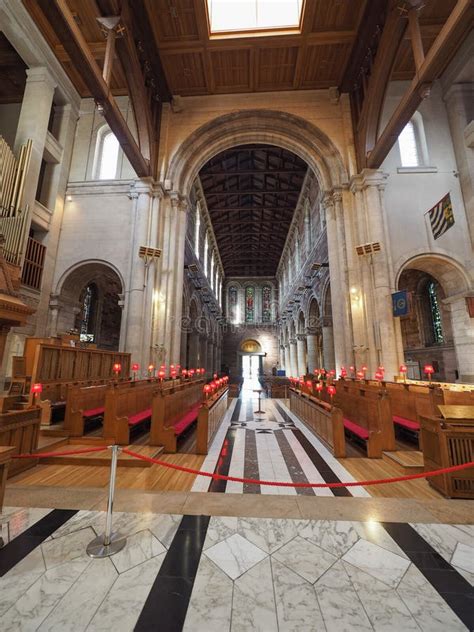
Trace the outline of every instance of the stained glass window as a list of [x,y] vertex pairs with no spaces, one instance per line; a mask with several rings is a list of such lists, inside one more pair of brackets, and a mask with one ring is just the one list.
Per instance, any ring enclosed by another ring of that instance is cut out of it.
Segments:
[[236,323],[238,319],[238,309],[237,311],[238,303],[238,288],[234,286],[230,286],[228,292],[228,296],[229,318],[232,323]]
[[94,283],[87,285],[82,294],[82,303],[81,320],[79,326],[80,339],[83,341],[94,341],[94,326],[95,312],[97,297],[97,289]]
[[444,342],[444,338],[442,322],[438,299],[436,291],[436,286],[435,282],[431,281],[427,287],[430,304],[432,320],[432,324],[434,337],[434,342],[440,344]]
[[271,286],[264,286],[262,290],[262,322],[271,322]]
[[250,323],[254,322],[255,306],[255,287],[250,286],[246,288],[245,295],[245,322]]

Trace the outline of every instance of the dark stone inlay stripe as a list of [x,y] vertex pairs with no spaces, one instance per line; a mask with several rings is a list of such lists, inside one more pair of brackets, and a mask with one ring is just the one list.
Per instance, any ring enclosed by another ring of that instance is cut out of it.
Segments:
[[238,421],[239,419],[242,402],[241,398],[237,399],[236,405],[234,409],[232,414],[231,421]]
[[4,575],[23,559],[38,546],[77,513],[77,510],[69,510],[55,509],[39,520],[0,549],[0,578]]
[[[297,483],[306,483],[310,482],[306,476],[297,457],[296,456],[283,430],[275,430],[274,434],[277,441],[286,464],[291,477],[292,482]],[[297,488],[295,490],[297,494],[312,496],[316,495],[315,491],[311,488]]]
[[[296,428],[297,429],[291,429],[326,483],[337,483],[341,481],[328,464],[321,456],[311,443],[302,432],[302,431]],[[342,497],[351,497],[352,495],[346,487],[332,488],[331,491],[335,496]],[[281,405],[275,402],[276,407],[284,419],[288,422],[292,421],[288,414],[284,410]]]
[[[244,472],[244,478],[259,479],[259,475],[258,456],[255,431],[249,430],[245,430]],[[257,494],[261,493],[261,489],[260,485],[244,483],[243,486],[243,493],[253,493]]]
[[474,630],[474,590],[466,579],[452,566],[409,524],[403,523],[379,522],[439,594],[469,630]]
[[135,632],[149,632],[159,630],[170,632],[181,632],[186,616],[210,520],[209,516],[187,516],[183,517],[163,562],[134,628]]
[[[235,428],[231,428],[227,431],[214,472],[223,475],[228,475],[235,441],[236,433],[242,431]],[[213,479],[210,484],[208,491],[213,492],[220,492],[224,493],[226,489],[227,481],[217,479]]]

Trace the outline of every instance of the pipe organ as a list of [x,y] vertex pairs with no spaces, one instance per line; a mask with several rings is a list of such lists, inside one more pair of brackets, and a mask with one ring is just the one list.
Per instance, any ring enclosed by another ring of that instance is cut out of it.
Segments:
[[4,238],[3,251],[5,260],[15,265],[21,265],[22,258],[26,240],[26,233],[29,227],[29,210],[28,205],[22,210],[23,193],[32,150],[32,141],[28,140],[21,148],[18,160],[6,141],[0,135],[0,233]]

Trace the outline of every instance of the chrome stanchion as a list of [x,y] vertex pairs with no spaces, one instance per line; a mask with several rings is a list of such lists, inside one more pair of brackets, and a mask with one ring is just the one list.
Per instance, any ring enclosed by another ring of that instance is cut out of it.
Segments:
[[105,531],[104,535],[98,536],[88,544],[86,551],[89,556],[93,558],[102,558],[111,556],[123,549],[126,543],[126,537],[119,533],[113,533],[112,528],[113,508],[115,485],[118,457],[120,447],[116,445],[111,446],[112,454],[109,487],[106,520]]

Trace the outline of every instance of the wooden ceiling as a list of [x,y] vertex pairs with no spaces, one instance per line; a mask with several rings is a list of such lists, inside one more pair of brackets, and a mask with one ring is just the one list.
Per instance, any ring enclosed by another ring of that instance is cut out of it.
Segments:
[[199,174],[226,276],[274,276],[283,250],[307,169],[306,163],[289,151],[277,147],[264,145],[245,145],[226,150],[213,158],[204,166]]
[[[316,89],[340,86],[346,69],[360,42],[359,33],[372,13],[379,13],[393,0],[305,0],[300,31],[277,35],[260,34],[242,37],[210,37],[206,0],[128,0],[132,13],[144,12],[151,28],[170,93],[183,96],[246,92]],[[105,53],[105,39],[96,21],[97,16],[105,14],[101,10],[101,0],[66,0],[98,63],[102,66]],[[28,9],[82,96],[89,96],[89,90],[41,10],[41,0],[22,0]],[[457,0],[425,0],[425,5],[419,13],[424,44],[428,50]],[[415,68],[408,39],[402,48],[393,76],[396,80],[413,78]],[[111,84],[113,95],[127,94],[125,77],[120,63],[116,59]],[[407,4],[407,0],[399,0],[400,6]],[[116,1],[117,6],[127,0]]]
[[22,100],[26,82],[26,65],[18,54],[5,37],[0,31],[0,103],[16,103]]

